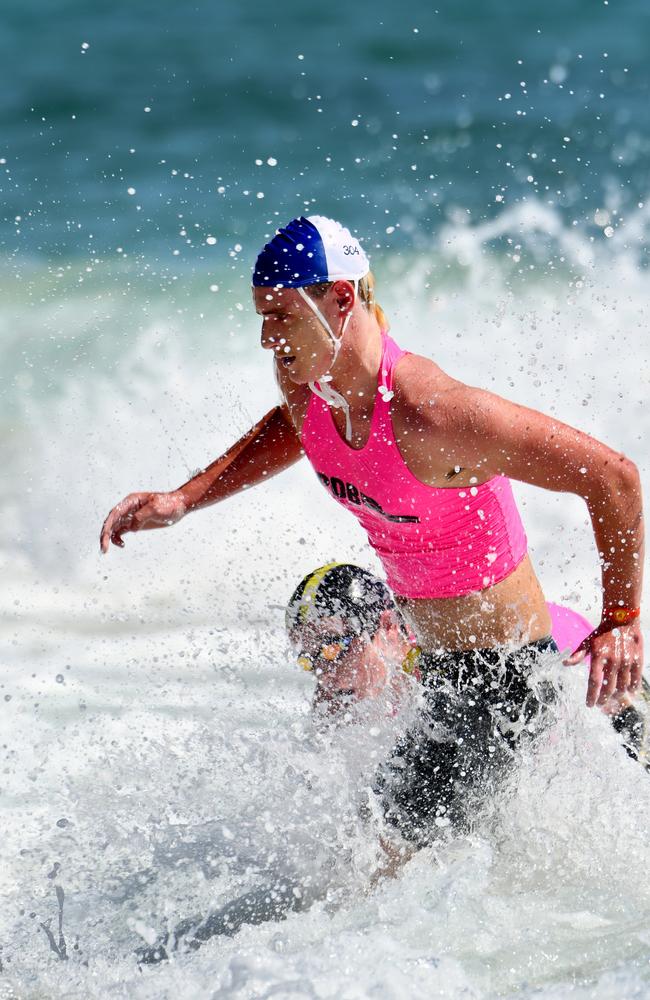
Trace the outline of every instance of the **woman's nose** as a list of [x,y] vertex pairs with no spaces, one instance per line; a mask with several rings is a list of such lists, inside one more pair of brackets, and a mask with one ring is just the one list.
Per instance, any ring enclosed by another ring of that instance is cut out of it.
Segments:
[[262,323],[261,338],[260,340],[262,348],[267,350],[274,349],[276,346],[277,342],[276,338],[271,335],[266,329],[264,323]]

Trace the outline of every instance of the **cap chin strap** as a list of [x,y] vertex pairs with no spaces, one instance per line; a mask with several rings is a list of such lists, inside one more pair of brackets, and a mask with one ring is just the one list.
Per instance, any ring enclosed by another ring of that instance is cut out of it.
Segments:
[[[349,443],[352,438],[352,431],[349,407],[349,403],[342,395],[327,384],[332,380],[331,374],[326,373],[316,381],[308,382],[310,390],[330,406],[343,409],[345,417],[345,438]],[[340,338],[336,337],[328,321],[323,315],[312,298],[307,295],[302,286],[296,289],[307,304],[330,337],[334,348],[334,355],[329,369],[335,364],[341,347],[343,337],[351,316],[351,309],[343,321]],[[353,280],[355,296],[357,296],[358,280]]]

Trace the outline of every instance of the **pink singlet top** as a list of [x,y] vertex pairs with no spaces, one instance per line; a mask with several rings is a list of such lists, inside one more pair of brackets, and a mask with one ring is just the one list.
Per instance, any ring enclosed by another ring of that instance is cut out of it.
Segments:
[[395,442],[390,411],[394,368],[404,353],[387,334],[382,332],[383,346],[378,385],[368,441],[362,449],[353,449],[343,440],[336,429],[328,404],[312,393],[301,435],[306,455],[326,489],[359,520],[384,567],[388,583],[394,593],[409,598],[450,598],[485,589],[507,577],[521,562],[527,551],[526,538],[508,478],[499,476],[473,487],[432,487],[419,481],[406,465]]

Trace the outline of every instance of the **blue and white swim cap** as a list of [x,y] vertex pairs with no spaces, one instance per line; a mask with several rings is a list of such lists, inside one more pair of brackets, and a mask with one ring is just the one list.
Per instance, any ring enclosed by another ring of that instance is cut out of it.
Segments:
[[[352,314],[351,307],[344,319],[338,337],[312,297],[305,292],[305,287],[345,279],[353,282],[355,301],[358,293],[358,281],[369,273],[369,261],[359,243],[348,230],[337,222],[322,216],[311,216],[292,220],[286,227],[279,229],[273,238],[262,250],[257,259],[252,279],[253,287],[294,288],[313,313],[332,341],[333,353],[330,369],[336,362],[345,332]],[[308,383],[312,391],[331,406],[343,408],[346,424],[345,431],[346,439],[350,442],[352,434],[349,402],[328,383],[333,379],[329,373],[324,373],[319,379]]]
[[296,218],[278,231],[270,242],[264,246],[256,261],[252,282],[254,287],[277,287],[298,288],[343,279],[357,282],[369,272],[368,258],[357,240],[348,229],[337,222],[322,216],[315,216]]

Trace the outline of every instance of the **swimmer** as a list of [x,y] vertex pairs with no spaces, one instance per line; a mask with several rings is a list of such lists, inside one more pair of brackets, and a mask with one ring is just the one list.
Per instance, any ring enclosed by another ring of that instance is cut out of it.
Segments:
[[299,665],[315,676],[313,707],[317,713],[330,717],[338,716],[349,704],[388,693],[390,703],[396,708],[410,675],[414,675],[419,652],[385,583],[357,565],[332,562],[308,574],[296,588],[286,609],[285,625]]
[[[388,704],[392,710],[398,707],[409,678],[419,679],[419,652],[386,585],[369,571],[353,564],[331,562],[307,574],[294,591],[286,610],[285,621],[288,636],[299,666],[313,674],[315,681],[313,705],[317,711],[324,709],[327,717],[338,717],[348,709],[351,703],[389,693]],[[643,678],[641,695],[633,702],[628,695],[614,695],[602,708],[621,738],[628,755],[650,770],[650,686]],[[559,650],[571,653],[593,629],[586,618],[569,608],[549,602],[548,609],[552,625],[552,636]]]
[[[429,359],[401,350],[389,334],[387,319],[375,299],[374,282],[364,249],[345,227],[321,216],[295,219],[277,232],[257,257],[252,279],[255,307],[262,319],[261,347],[272,353],[282,401],[220,458],[175,491],[131,493],[110,512],[101,530],[101,551],[124,546],[125,533],[172,525],[187,514],[262,482],[306,456],[326,492],[360,522],[383,565],[389,587],[421,650],[420,670],[431,717],[444,721],[449,739],[443,745],[420,735],[403,748],[402,773],[421,756],[455,778],[429,788],[431,816],[453,816],[479,763],[486,760],[496,737],[511,756],[521,738],[543,727],[553,685],[538,686],[533,695],[528,683],[548,657],[557,656],[547,604],[532,564],[510,480],[582,497],[589,512],[602,571],[602,619],[566,662],[576,663],[591,655],[586,703],[603,706],[616,693],[633,695],[641,684],[642,636],[639,622],[644,548],[639,470],[627,457],[558,420],[457,380]],[[431,835],[431,825],[411,830],[414,845]],[[497,734],[491,721],[498,707],[503,731]]]

